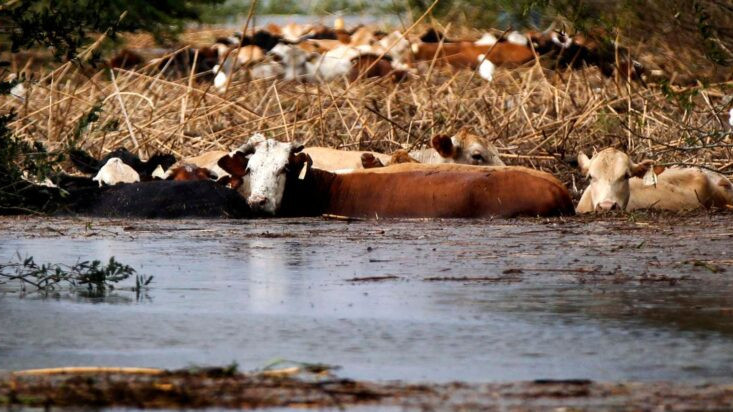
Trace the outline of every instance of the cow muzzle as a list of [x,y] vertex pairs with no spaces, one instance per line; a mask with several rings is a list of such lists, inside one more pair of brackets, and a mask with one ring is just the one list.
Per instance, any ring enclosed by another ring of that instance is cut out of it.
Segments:
[[264,196],[260,195],[251,195],[247,200],[248,205],[254,210],[263,210],[266,206],[268,203],[268,198]]
[[618,202],[611,200],[604,200],[597,205],[597,209],[603,211],[605,211],[620,210],[621,208]]

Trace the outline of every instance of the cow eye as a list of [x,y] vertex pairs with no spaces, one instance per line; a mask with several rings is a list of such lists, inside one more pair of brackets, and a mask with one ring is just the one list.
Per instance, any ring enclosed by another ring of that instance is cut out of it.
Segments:
[[472,157],[472,159],[478,162],[483,162],[484,160],[483,156],[480,154],[474,154],[470,157]]
[[244,176],[245,175],[246,175],[250,174],[250,169],[248,166],[245,170]]

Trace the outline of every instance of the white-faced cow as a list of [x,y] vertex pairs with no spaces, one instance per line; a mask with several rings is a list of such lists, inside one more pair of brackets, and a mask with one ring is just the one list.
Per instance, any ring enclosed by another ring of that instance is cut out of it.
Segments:
[[674,211],[695,209],[701,207],[722,207],[733,202],[733,196],[730,181],[718,174],[708,173],[696,168],[675,168],[669,169],[655,168],[654,173],[659,175],[648,184],[642,179],[646,173],[650,173],[653,163],[650,159],[635,164],[627,154],[614,148],[607,148],[597,153],[590,159],[583,153],[578,154],[578,162],[582,173],[590,179],[590,185],[586,188],[576,209],[577,213],[587,213],[596,211],[645,209],[649,208]]
[[303,145],[295,143],[281,142],[271,139],[266,139],[262,134],[256,134],[232,154],[224,157],[218,161],[219,166],[236,178],[240,178],[247,181],[248,193],[242,193],[253,212],[274,215],[279,208],[282,200],[287,174],[291,172],[290,165],[294,163],[293,157],[306,156],[301,153]]

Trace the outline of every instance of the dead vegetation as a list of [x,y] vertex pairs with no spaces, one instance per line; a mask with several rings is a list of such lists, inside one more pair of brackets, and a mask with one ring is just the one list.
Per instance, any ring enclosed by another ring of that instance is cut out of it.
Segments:
[[385,152],[427,144],[435,133],[452,133],[468,125],[494,142],[507,164],[540,168],[560,175],[571,185],[575,156],[580,149],[590,150],[611,145],[624,146],[636,159],[651,158],[665,164],[702,165],[726,174],[733,173],[733,137],[727,114],[732,105],[733,81],[706,85],[699,83],[681,87],[667,82],[642,84],[619,78],[606,79],[594,68],[570,72],[554,72],[536,64],[515,70],[500,70],[491,84],[470,71],[454,72],[434,65],[396,85],[385,79],[367,79],[349,84],[342,80],[325,84],[308,84],[267,80],[250,81],[245,71],[239,71],[225,94],[216,93],[209,82],[192,74],[175,79],[161,74],[158,67],[92,72],[68,62],[51,71],[27,73],[27,97],[25,102],[11,96],[0,97],[0,113],[14,108],[19,115],[12,124],[17,136],[42,142],[52,149],[68,143],[80,119],[95,106],[101,106],[100,118],[82,133],[78,144],[98,156],[123,146],[145,157],[159,150],[185,157],[214,149],[228,149],[239,145],[256,131],[279,139],[347,149],[367,149]]
[[481,384],[454,383],[440,384],[409,384],[397,382],[374,383],[329,377],[310,378],[288,374],[274,376],[262,373],[240,373],[224,368],[211,368],[189,371],[162,371],[128,368],[84,368],[60,374],[33,374],[21,373],[0,377],[0,405],[33,407],[116,406],[140,408],[190,408],[221,407],[247,409],[271,407],[308,408],[342,408],[355,405],[417,409],[464,410],[507,408],[514,410],[570,409],[579,411],[644,410],[726,410],[733,399],[733,393],[727,384],[655,383],[599,383],[583,379],[558,380],[540,379],[534,381]]

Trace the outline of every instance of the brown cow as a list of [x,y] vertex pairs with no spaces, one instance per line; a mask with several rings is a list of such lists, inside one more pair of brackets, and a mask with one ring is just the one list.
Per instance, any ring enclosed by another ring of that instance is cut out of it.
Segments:
[[394,70],[391,63],[389,56],[380,56],[373,54],[361,54],[351,59],[352,67],[348,75],[349,81],[355,81],[361,78],[390,77],[394,81],[402,81],[408,74],[402,70]]
[[[427,165],[410,163],[343,174],[337,174],[311,168],[302,179],[295,173],[290,174],[287,181],[279,214],[285,216],[308,216],[324,214],[373,218],[470,218],[495,217],[570,215],[574,213],[571,199],[565,186],[552,176],[546,173],[520,167],[479,167],[464,165]],[[307,159],[293,159],[300,164],[292,164],[290,170],[299,170]]]
[[535,56],[531,48],[509,42],[499,42],[492,45],[476,44],[472,42],[463,41],[454,43],[419,43],[413,44],[413,50],[414,58],[418,61],[431,61],[435,59],[437,63],[446,64],[458,68],[468,68],[475,69],[481,61],[480,56],[485,54],[485,58],[497,66],[517,66],[533,60]]
[[167,180],[182,181],[216,180],[217,176],[206,168],[196,166],[192,164],[185,164],[171,169],[167,176]]

